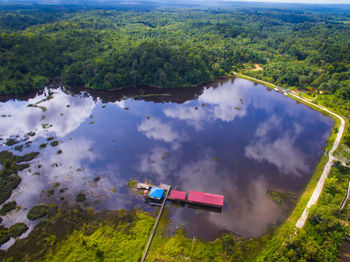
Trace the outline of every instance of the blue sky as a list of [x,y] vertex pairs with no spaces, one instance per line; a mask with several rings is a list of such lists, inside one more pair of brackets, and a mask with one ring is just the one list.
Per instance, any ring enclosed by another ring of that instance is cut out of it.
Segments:
[[328,5],[337,4],[350,4],[350,0],[293,0],[295,1],[291,0],[218,0],[220,1],[235,2],[233,1],[246,2],[258,2],[277,3],[285,3],[304,4],[330,4]]
[[[212,1],[215,2],[219,2],[223,1],[228,2],[253,2],[282,3],[287,3],[308,4],[326,4],[330,5],[335,4],[350,4],[350,0],[210,0],[206,2],[209,3]],[[0,3],[13,2],[39,2],[43,3],[48,2],[73,2],[76,0],[0,0]],[[186,1],[191,2],[201,2],[204,0],[150,0],[148,1],[163,2],[182,2]],[[94,0],[97,2],[111,2],[115,1],[118,2],[122,0]],[[77,0],[77,2],[84,2],[84,0]],[[134,0],[125,0],[127,3],[127,1],[131,1],[132,2]],[[93,0],[89,0],[89,2],[93,2]],[[141,1],[139,0],[135,0],[135,2]]]
[[[315,3],[332,4],[350,4],[350,0],[334,0],[336,1],[328,0],[290,0],[239,0],[237,1],[252,2],[271,2],[288,3]],[[225,0],[228,1],[232,1],[230,0]]]

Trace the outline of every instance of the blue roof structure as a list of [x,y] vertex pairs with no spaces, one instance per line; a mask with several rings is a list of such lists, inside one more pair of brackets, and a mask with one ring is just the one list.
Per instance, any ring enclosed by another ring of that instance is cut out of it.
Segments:
[[149,197],[152,198],[160,200],[161,199],[163,195],[165,190],[157,187],[152,187],[149,193]]

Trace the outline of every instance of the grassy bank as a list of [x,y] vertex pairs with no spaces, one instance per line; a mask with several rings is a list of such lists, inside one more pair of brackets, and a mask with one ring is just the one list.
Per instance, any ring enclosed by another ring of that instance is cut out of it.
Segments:
[[116,261],[139,261],[145,244],[147,240],[155,219],[151,215],[136,210],[128,211],[122,210],[96,213],[91,209],[86,210],[79,207],[55,206],[50,206],[49,215],[41,221],[27,237],[16,241],[0,259],[0,261],[103,261],[104,259]]
[[[101,261],[107,258],[116,261],[139,261],[141,257],[155,219],[149,214],[138,211],[131,216],[128,221],[106,220],[91,233],[91,226],[85,226],[81,230],[73,232],[67,239],[60,243],[45,257],[44,261]],[[210,242],[186,237],[186,232],[182,229],[178,230],[173,236],[167,236],[161,228],[165,228],[169,221],[167,221],[164,215],[162,224],[154,238],[149,252],[146,261],[252,261],[258,254],[269,239],[271,239],[271,234],[267,234],[259,238],[245,239],[230,233],[224,233],[214,241]]]
[[44,261],[103,261],[106,259],[116,261],[139,261],[142,255],[143,250],[154,222],[154,217],[142,212],[138,212],[134,214],[122,216],[116,216],[106,220],[93,230],[87,226],[78,231],[74,231],[67,239],[60,243],[45,257]]
[[257,83],[267,86],[271,88],[273,88],[277,87],[277,86],[271,83],[266,82],[262,80],[257,79],[243,74],[237,72],[233,72],[233,76],[234,76],[244,79],[252,81],[256,83]]
[[[277,231],[273,238],[267,244],[257,258],[257,261],[338,261],[339,256],[339,252],[346,235],[349,231],[347,215],[338,213],[339,206],[346,192],[346,187],[347,181],[350,177],[350,169],[341,167],[333,167],[329,176],[325,183],[325,187],[316,205],[311,208],[308,220],[303,228],[297,231],[295,227],[295,222],[298,217],[293,215],[298,213],[298,206],[291,216]],[[303,205],[303,199],[301,199],[299,205]]]
[[[85,210],[78,207],[61,207],[51,206],[49,216],[41,221],[25,239],[18,240],[5,254],[0,254],[0,261],[102,261],[106,260],[121,261],[140,261],[155,219],[151,214],[137,210],[127,211],[123,210],[95,213],[91,210]],[[166,230],[169,222],[166,211],[161,220],[147,257],[147,261],[253,261],[266,243],[273,235],[272,230],[260,238],[244,239],[232,233],[224,233],[214,241],[210,242],[186,237],[186,231],[181,229],[171,236],[167,235]]]
[[206,241],[196,238],[189,238],[185,230],[180,228],[175,234],[170,236],[167,232],[168,226],[170,222],[167,211],[166,209],[161,219],[154,237],[147,257],[147,261],[201,261],[253,261],[257,256],[261,250],[272,237],[273,233],[271,228],[266,234],[260,237],[247,239],[234,234],[235,233],[224,232],[213,241]]

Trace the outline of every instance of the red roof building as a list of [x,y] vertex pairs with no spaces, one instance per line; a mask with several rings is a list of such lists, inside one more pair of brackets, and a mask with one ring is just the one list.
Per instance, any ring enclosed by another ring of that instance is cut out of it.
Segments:
[[174,200],[186,201],[185,200],[186,196],[186,192],[180,191],[172,190],[169,197],[167,198]]
[[224,202],[224,196],[222,195],[213,194],[200,192],[194,191],[189,191],[188,197],[188,201],[194,203],[203,204],[216,207],[222,207]]

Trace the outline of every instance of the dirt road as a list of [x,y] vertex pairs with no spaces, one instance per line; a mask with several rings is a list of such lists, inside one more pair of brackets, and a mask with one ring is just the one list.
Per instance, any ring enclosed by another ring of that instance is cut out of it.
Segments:
[[331,149],[328,154],[329,155],[329,159],[325,166],[318,182],[315,189],[304,210],[302,214],[299,218],[296,224],[296,228],[301,228],[304,226],[309,214],[310,207],[316,203],[323,189],[325,181],[331,169],[333,162],[337,159],[332,155],[338,147],[344,131],[345,125],[345,121],[342,117],[327,109],[321,106],[315,104],[308,100],[302,98],[293,94],[288,94],[295,97],[324,111],[338,118],[341,122],[337,136]]

